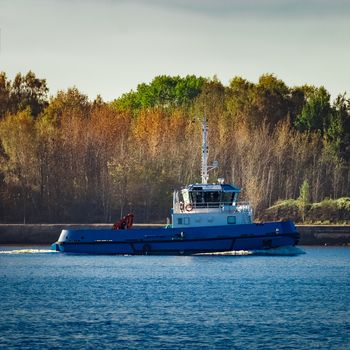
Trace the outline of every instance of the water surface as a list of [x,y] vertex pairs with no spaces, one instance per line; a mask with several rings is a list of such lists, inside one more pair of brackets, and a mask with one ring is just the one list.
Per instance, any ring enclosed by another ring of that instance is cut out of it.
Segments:
[[0,249],[0,349],[44,349],[48,348],[89,349],[157,348],[164,349],[349,349],[350,335],[350,247],[302,247],[306,254],[293,256],[263,256],[259,255],[171,257],[167,256],[105,256],[67,255],[50,251],[48,247],[2,247]]

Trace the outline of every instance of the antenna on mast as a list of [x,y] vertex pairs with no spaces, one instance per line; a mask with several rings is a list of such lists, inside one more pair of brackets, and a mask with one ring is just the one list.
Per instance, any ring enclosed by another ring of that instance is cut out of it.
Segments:
[[217,161],[214,161],[212,165],[208,167],[208,156],[207,135],[207,126],[206,117],[204,116],[202,120],[202,172],[201,170],[202,182],[203,184],[207,184],[208,182],[209,177],[208,172],[218,167],[218,165],[219,165]]

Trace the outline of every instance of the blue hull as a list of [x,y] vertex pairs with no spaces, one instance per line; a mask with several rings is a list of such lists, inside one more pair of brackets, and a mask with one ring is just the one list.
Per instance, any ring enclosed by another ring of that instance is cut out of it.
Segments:
[[299,235],[293,223],[289,221],[285,222],[275,222],[260,224],[230,225],[210,227],[190,227],[185,229],[175,228],[156,228],[121,230],[104,229],[70,230],[63,230],[58,241],[52,245],[52,249],[63,252],[72,253],[95,254],[116,254],[139,255],[188,255],[200,253],[221,252],[237,250],[250,250],[269,249],[284,246],[293,246],[298,243]]

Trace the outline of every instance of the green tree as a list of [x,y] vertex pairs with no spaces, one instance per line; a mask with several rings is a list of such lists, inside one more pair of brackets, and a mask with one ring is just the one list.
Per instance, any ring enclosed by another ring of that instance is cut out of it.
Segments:
[[300,192],[297,204],[300,211],[302,218],[303,223],[305,220],[306,210],[309,203],[310,192],[309,185],[308,181],[305,178],[301,186],[300,187]]
[[48,89],[46,85],[46,80],[37,78],[33,72],[29,71],[24,77],[19,72],[15,77],[11,85],[9,107],[10,113],[17,113],[17,111],[22,111],[29,107],[33,116],[39,115],[44,108],[48,105]]
[[247,122],[251,126],[258,127],[265,123],[269,124],[271,131],[277,123],[283,120],[287,120],[293,113],[292,104],[292,95],[291,91],[282,80],[278,79],[272,74],[264,74],[259,79],[258,83],[254,84],[240,77],[235,77],[230,83],[230,87],[227,94],[228,111],[233,114],[234,118],[238,120]]
[[289,112],[290,120],[291,125],[295,125],[295,121],[298,115],[300,115],[304,106],[306,102],[306,92],[304,88],[302,87],[295,87],[290,90],[291,95],[290,96],[290,108]]
[[11,82],[7,80],[6,74],[4,72],[0,72],[0,118],[4,117],[5,115],[9,110],[10,93],[11,89]]
[[68,120],[74,117],[84,119],[89,118],[90,113],[91,109],[91,104],[87,96],[81,93],[76,87],[67,88],[67,92],[62,90],[57,92],[56,96],[52,97],[48,106],[43,113],[45,117],[58,125],[61,125],[63,119]]
[[319,131],[323,134],[327,129],[330,123],[331,118],[331,114],[330,95],[323,86],[319,88],[309,89],[306,94],[306,103],[303,108],[300,114],[296,117],[295,124],[297,129],[304,132]]
[[6,184],[11,187],[14,192],[18,194],[22,209],[18,211],[23,213],[23,222],[25,223],[27,219],[27,208],[29,202],[34,202],[34,193],[37,191],[39,182],[38,173],[37,140],[34,120],[29,109],[19,112],[14,115],[9,115],[0,122],[0,135],[1,145],[4,153],[2,161],[0,162],[1,168]]
[[113,101],[112,106],[118,109],[131,109],[137,112],[140,108],[161,107],[168,107],[185,106],[191,103],[194,99],[201,92],[201,88],[206,79],[201,77],[197,77],[193,75],[189,75],[183,78],[179,76],[170,77],[172,76],[160,75],[162,76],[156,76],[150,84],[143,83],[138,85],[137,90],[122,95],[120,98]]
[[252,114],[252,103],[254,94],[255,84],[252,83],[241,77],[234,77],[231,81],[226,93],[226,101],[227,115],[229,119],[232,119],[237,122],[240,122],[249,120]]
[[339,156],[347,161],[350,161],[350,100],[346,99],[346,95],[344,94],[342,95],[338,95],[334,102],[332,107],[332,111],[330,121],[326,133],[327,138],[330,142],[332,146],[335,155]]
[[258,118],[257,123],[261,124],[264,120],[272,126],[276,125],[280,121],[288,118],[290,109],[290,90],[282,80],[278,79],[272,74],[265,74],[260,77],[255,89],[254,99],[253,101],[255,108],[255,113],[254,111],[255,118]]

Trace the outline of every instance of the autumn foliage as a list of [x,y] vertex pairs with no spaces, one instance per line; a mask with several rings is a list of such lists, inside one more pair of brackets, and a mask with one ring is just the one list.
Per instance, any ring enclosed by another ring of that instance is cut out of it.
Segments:
[[222,177],[242,188],[242,199],[251,200],[257,217],[278,200],[299,198],[301,184],[308,181],[310,201],[317,202],[327,198],[345,197],[350,191],[350,102],[345,95],[340,95],[332,102],[325,88],[312,86],[290,87],[272,75],[263,75],[256,84],[239,77],[233,78],[229,86],[224,86],[216,79],[158,76],[149,84],[140,84],[137,89],[109,103],[104,102],[99,96],[92,102],[76,88],[61,91],[49,99],[45,80],[36,78],[33,72],[23,76],[19,75],[11,82],[3,72],[0,77],[0,221],[8,222],[110,222],[130,212],[134,212],[136,222],[164,222],[169,213],[172,190],[192,182],[200,182],[200,155],[201,139],[200,120],[205,114],[209,123],[209,159],[219,161],[220,167],[211,173],[210,182]]

